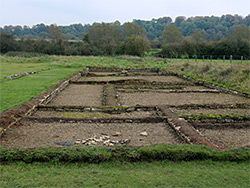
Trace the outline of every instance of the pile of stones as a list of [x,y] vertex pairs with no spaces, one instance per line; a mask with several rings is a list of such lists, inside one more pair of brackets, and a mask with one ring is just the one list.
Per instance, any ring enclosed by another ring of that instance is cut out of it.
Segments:
[[[30,74],[36,74],[40,71],[26,71],[28,72],[24,72],[17,74],[10,75],[5,77],[5,78],[10,79],[16,79],[24,76]],[[43,68],[42,71],[49,70],[52,68]]]
[[[110,147],[117,145],[121,145],[128,144],[130,141],[130,139],[116,139],[116,140],[109,138],[111,137],[104,133],[101,133],[101,136],[99,137],[94,136],[87,139],[78,139],[74,142],[77,144],[82,144],[87,146],[92,145],[92,146],[97,145],[111,146]],[[121,133],[119,132],[114,132],[116,133],[112,134],[113,137],[117,137],[121,136]]]

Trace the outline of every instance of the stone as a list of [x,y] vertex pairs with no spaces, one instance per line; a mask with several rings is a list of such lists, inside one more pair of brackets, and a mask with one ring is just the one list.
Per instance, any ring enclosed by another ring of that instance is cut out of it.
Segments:
[[66,146],[71,146],[75,145],[75,142],[69,143],[71,142],[56,142],[57,145]]
[[142,132],[141,131],[140,136],[148,136],[148,134],[145,130],[144,132]]
[[80,144],[81,142],[81,140],[76,140],[75,142],[76,144]]
[[115,145],[111,143],[108,145],[111,146],[111,147]]
[[52,137],[54,138],[58,138],[60,136],[56,135],[54,136]]
[[101,133],[101,135],[106,136],[107,136],[109,135],[105,133]]
[[126,144],[130,142],[132,140],[128,139],[125,139],[124,141]]
[[116,132],[111,135],[113,136],[121,136],[121,133],[120,132]]

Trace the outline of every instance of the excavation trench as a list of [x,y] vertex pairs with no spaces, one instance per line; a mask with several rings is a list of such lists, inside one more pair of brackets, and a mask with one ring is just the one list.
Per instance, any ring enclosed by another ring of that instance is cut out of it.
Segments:
[[195,81],[187,77],[173,73],[168,72],[164,72],[159,69],[131,69],[107,68],[101,69],[97,67],[88,67],[85,72],[81,72],[73,79],[67,80],[63,83],[44,99],[40,104],[33,105],[30,113],[25,116],[21,116],[19,122],[15,124],[0,137],[1,146],[14,148],[19,147],[29,148],[46,146],[53,147],[62,147],[59,143],[69,143],[69,145],[83,145],[87,143],[83,141],[94,136],[97,141],[103,135],[108,135],[111,145],[105,145],[104,142],[93,142],[92,145],[108,146],[113,146],[121,144],[128,146],[140,146],[164,143],[167,144],[180,144],[185,143],[206,145],[217,150],[222,149],[226,149],[248,145],[247,135],[249,135],[249,120],[247,119],[243,122],[237,121],[227,122],[227,120],[219,122],[207,121],[201,122],[186,120],[179,116],[202,113],[207,114],[217,113],[224,114],[231,113],[241,115],[249,115],[250,103],[249,99],[243,94],[209,85]]

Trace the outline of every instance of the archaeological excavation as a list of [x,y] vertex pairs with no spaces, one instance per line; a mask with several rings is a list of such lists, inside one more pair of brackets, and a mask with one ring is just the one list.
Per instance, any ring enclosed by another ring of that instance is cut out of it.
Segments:
[[194,80],[188,77],[158,69],[129,69],[89,67],[64,81],[63,81],[41,100],[40,96],[39,102],[28,104],[23,112],[17,115],[13,112],[1,116],[1,135],[0,139],[1,145],[7,148],[63,147],[70,146],[98,146],[113,147],[119,145],[124,145],[128,147],[134,147],[158,144],[190,144],[207,145],[213,149],[220,150],[250,146],[249,140],[250,130],[250,95],[223,88],[209,83]]

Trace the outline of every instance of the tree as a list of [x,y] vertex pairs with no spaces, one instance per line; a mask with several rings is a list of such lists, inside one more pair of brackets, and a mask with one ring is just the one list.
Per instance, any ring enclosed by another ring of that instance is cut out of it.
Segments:
[[180,27],[182,22],[185,21],[186,17],[182,16],[178,16],[177,18],[176,16],[175,22],[174,22],[177,27]]
[[56,24],[52,24],[49,26],[47,26],[48,34],[48,38],[56,41],[60,40],[64,40],[66,39],[63,33],[62,32],[60,26],[59,28]]
[[99,49],[102,55],[114,55],[122,39],[122,36],[120,30],[117,26],[112,26],[108,24],[103,23],[100,25],[98,25],[89,29],[88,33],[84,38],[85,42],[87,41],[93,46]]
[[17,44],[15,40],[14,35],[10,34],[6,34],[2,32],[0,34],[0,51],[1,53],[5,53],[9,51],[13,51],[17,50]]
[[192,40],[193,40],[197,43],[201,43],[206,41],[206,36],[207,36],[205,31],[203,30],[195,30],[192,35]]
[[147,34],[145,30],[136,23],[132,23],[126,22],[125,24],[124,22],[123,29],[124,30],[122,30],[125,36],[125,38],[127,38],[133,35],[137,35],[146,36]]
[[146,36],[134,35],[131,36],[125,40],[124,45],[124,50],[125,54],[132,55],[140,56],[144,56],[145,52],[149,50],[150,48],[150,44]]
[[164,30],[162,36],[164,44],[165,43],[177,43],[182,41],[183,36],[177,27],[173,24],[169,25],[167,25]]

